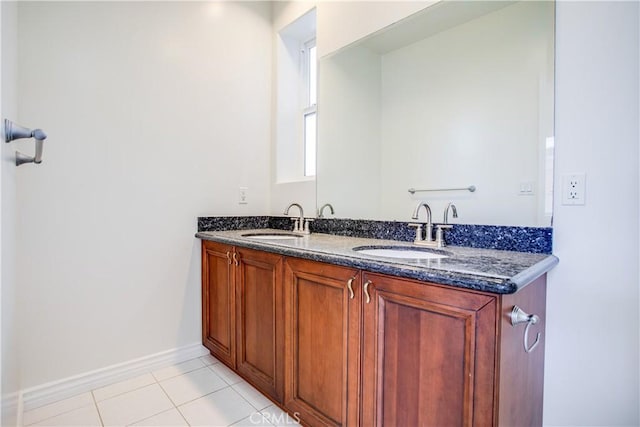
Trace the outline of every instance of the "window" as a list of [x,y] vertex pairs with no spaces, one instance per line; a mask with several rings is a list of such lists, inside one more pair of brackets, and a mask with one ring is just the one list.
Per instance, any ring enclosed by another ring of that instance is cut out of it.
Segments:
[[312,39],[304,44],[302,51],[304,83],[305,83],[305,100],[302,112],[303,127],[304,163],[304,176],[315,176],[316,172],[316,151],[317,129],[317,61],[315,39]]

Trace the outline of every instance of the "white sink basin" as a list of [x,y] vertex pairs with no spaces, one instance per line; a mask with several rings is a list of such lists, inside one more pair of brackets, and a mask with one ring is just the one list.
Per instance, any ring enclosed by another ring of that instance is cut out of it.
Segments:
[[249,233],[247,234],[243,234],[242,237],[246,237],[251,239],[262,240],[288,240],[297,239],[303,236],[289,233]]
[[352,249],[360,254],[380,257],[400,259],[405,259],[422,260],[447,258],[448,256],[438,251],[409,247],[382,247],[378,248],[374,247],[357,247]]

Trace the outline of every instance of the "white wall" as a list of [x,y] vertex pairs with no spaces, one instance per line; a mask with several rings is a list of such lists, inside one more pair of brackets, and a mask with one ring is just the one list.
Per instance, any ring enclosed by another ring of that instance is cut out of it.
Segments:
[[381,162],[380,135],[381,111],[380,105],[381,95],[381,57],[365,47],[354,47],[340,52],[319,62],[321,83],[319,89],[318,112],[319,121],[318,132],[318,168],[317,190],[318,204],[331,203],[337,216],[343,218],[372,218],[380,209],[380,166]]
[[333,53],[355,41],[372,33],[393,24],[409,15],[436,3],[441,0],[429,1],[341,1],[320,2],[318,8],[318,58]]
[[[548,278],[544,417],[545,424],[554,426],[639,425],[639,318],[639,205],[639,65],[639,2],[562,2],[557,3],[556,74],[556,151],[554,229],[554,251],[561,261]],[[583,172],[587,174],[586,206],[563,206],[560,202],[562,174]]]
[[436,3],[441,0],[417,1],[408,0],[385,1],[348,1],[344,0],[332,1],[297,0],[292,1],[276,1],[273,5],[274,30],[278,31],[314,7],[317,8],[318,29],[317,34],[318,58],[333,53],[359,39],[394,23],[416,12]]
[[[98,3],[22,2],[19,6],[19,117],[23,124],[41,127],[48,133],[42,165],[21,166],[17,171],[19,218],[18,283],[20,288],[21,340],[24,388],[200,341],[200,244],[194,237],[198,215],[262,214],[269,208],[271,68],[271,24],[269,3],[130,2]],[[238,186],[249,186],[249,205],[237,205]]]
[[[0,393],[2,402],[0,424],[4,426],[16,425],[19,418],[19,392],[21,388],[20,377],[19,338],[20,334],[18,320],[19,315],[16,309],[18,287],[16,283],[15,257],[16,245],[16,185],[15,178],[16,172],[14,151],[19,146],[17,142],[8,144],[1,142],[0,166],[1,186],[1,216],[0,232],[1,236],[0,285],[0,311],[1,357],[0,374],[1,378]],[[1,26],[0,93],[1,104],[0,109],[0,120],[4,119],[17,120],[17,9],[17,3],[4,1],[0,3]],[[2,133],[0,141],[5,141]]]

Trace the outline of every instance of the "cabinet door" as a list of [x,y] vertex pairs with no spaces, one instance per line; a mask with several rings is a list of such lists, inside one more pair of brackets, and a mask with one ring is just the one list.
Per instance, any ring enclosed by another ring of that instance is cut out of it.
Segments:
[[235,310],[234,271],[232,263],[233,246],[208,241],[202,241],[202,325],[203,343],[215,357],[232,367],[235,367],[235,330],[234,326]]
[[236,257],[238,264],[236,271],[236,337],[237,349],[236,356],[237,370],[257,388],[277,401],[282,403],[284,380],[283,376],[284,366],[284,345],[282,280],[283,258],[279,255],[236,247]]
[[491,296],[470,292],[464,292],[412,281],[365,273],[363,281],[366,290],[363,303],[363,426],[493,426],[493,379],[495,368],[495,327],[496,299]]
[[[285,370],[285,406],[291,414],[304,420],[305,425],[316,426],[357,426],[359,417],[360,331],[361,299],[358,270],[302,260],[288,258],[286,262],[285,279],[285,336],[286,347]],[[349,289],[349,280],[353,293]]]

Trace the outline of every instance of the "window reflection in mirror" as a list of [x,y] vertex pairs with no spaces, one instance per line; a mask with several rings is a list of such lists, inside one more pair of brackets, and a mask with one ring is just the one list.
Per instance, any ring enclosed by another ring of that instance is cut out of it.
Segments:
[[313,8],[278,32],[276,40],[276,113],[275,117],[276,131],[276,184],[312,181],[316,174],[316,137],[317,71],[316,38],[316,9]]

